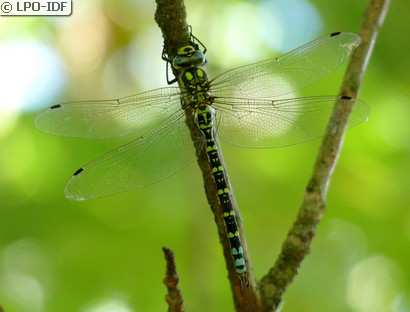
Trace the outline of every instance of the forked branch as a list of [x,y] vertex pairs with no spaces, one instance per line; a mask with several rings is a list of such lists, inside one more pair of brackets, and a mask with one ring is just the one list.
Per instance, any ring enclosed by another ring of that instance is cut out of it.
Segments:
[[[306,188],[304,199],[301,205],[297,218],[289,232],[276,263],[261,280],[256,288],[251,267],[244,232],[240,226],[240,234],[243,240],[245,257],[248,263],[250,287],[243,290],[239,287],[236,271],[232,264],[229,243],[226,238],[223,220],[220,211],[215,187],[206,154],[197,140],[201,137],[194,121],[187,117],[187,123],[191,131],[193,140],[197,150],[198,162],[203,174],[206,193],[217,223],[219,235],[223,248],[233,292],[236,311],[272,311],[276,310],[286,289],[296,275],[299,267],[304,258],[309,254],[311,243],[314,237],[316,228],[325,210],[325,203],[329,183],[342,147],[344,131],[349,119],[353,106],[336,104],[327,131],[318,154],[311,178]],[[339,94],[357,98],[363,76],[379,30],[382,24],[389,5],[389,0],[371,0],[363,18],[362,28],[359,33],[363,43],[354,51]],[[162,31],[164,39],[164,46],[169,58],[175,57],[177,49],[190,42],[189,30],[186,21],[186,15],[183,0],[156,0],[157,4],[156,20]],[[236,215],[240,215],[233,197]]]
[[[274,266],[260,281],[259,287],[263,304],[267,311],[275,310],[281,301],[282,295],[295,276],[302,261],[310,253],[310,246],[315,233],[316,227],[322,217],[326,207],[326,198],[328,187],[342,147],[345,129],[354,106],[336,104],[316,160],[312,175],[306,188],[304,198],[296,220],[288,233],[280,254]],[[342,84],[340,94],[354,98],[358,97],[362,79],[372,52],[377,36],[389,6],[389,0],[371,0],[363,17],[362,25],[359,34],[363,42],[353,53]]]

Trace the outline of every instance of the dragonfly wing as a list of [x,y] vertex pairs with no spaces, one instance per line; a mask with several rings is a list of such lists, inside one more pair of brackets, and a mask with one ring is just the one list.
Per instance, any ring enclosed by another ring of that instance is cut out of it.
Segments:
[[343,105],[355,103],[348,127],[353,126],[367,119],[370,111],[368,106],[364,103],[356,99],[331,97],[305,97],[299,98],[278,100],[248,99],[218,98],[214,104],[217,112],[217,116],[218,134],[221,139],[231,144],[241,146],[255,148],[280,147],[299,143],[323,136],[333,110],[334,104],[338,101],[338,105]]
[[127,97],[114,100],[88,101],[75,102],[59,104],[52,106],[38,115],[35,121],[36,127],[47,133],[57,135],[72,137],[99,138],[108,138],[121,136],[133,133],[139,133],[160,123],[177,111],[180,107],[180,96],[178,88],[169,87],[154,90]]
[[334,33],[318,39],[300,47],[280,57],[236,68],[226,72],[211,81],[211,90],[216,97],[260,98],[268,98],[272,99],[285,98],[290,98],[292,93],[308,86],[337,68],[360,43],[360,37],[352,33]]
[[195,155],[192,142],[189,131],[185,123],[183,114],[159,129],[152,131],[145,136],[131,142],[108,153],[90,163],[76,171],[66,185],[65,192],[67,198],[73,200],[84,200],[97,198],[150,185],[175,173],[181,169],[193,159]]

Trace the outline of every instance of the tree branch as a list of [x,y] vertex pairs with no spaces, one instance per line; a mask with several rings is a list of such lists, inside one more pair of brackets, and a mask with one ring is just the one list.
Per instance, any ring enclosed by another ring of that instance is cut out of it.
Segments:
[[[195,147],[199,166],[202,172],[207,199],[213,213],[218,230],[219,239],[222,245],[234,299],[235,306],[237,311],[257,311],[258,300],[255,289],[255,282],[253,274],[244,231],[241,222],[238,222],[244,257],[247,263],[249,283],[249,287],[242,290],[235,267],[233,262],[228,238],[227,237],[222,213],[217,194],[217,189],[213,179],[210,165],[208,161],[206,151],[203,147],[202,136],[194,120],[192,114],[186,114],[187,124],[191,132],[191,136]],[[190,43],[190,39],[188,28],[186,21],[186,14],[183,0],[156,0],[157,4],[157,10],[155,15],[155,19],[162,31],[164,40],[164,47],[170,59],[174,57],[179,48]],[[228,177],[225,163],[221,154],[220,159],[221,163],[225,169],[226,178],[226,182],[230,190],[232,204],[236,215],[239,221],[241,220],[239,210]],[[219,142],[216,137],[215,141],[220,152]],[[179,74],[174,71],[175,75]]]
[[[315,233],[316,227],[322,217],[326,207],[325,202],[329,183],[341,150],[345,131],[353,106],[336,104],[316,160],[312,176],[306,188],[304,198],[296,220],[289,232],[278,259],[273,267],[261,280],[258,286],[261,292],[263,304],[267,311],[278,308],[282,295],[295,276],[302,261],[310,253],[310,246]],[[357,98],[364,73],[380,28],[384,20],[390,0],[371,0],[364,15],[361,29],[359,34],[363,42],[353,53],[339,94]]]

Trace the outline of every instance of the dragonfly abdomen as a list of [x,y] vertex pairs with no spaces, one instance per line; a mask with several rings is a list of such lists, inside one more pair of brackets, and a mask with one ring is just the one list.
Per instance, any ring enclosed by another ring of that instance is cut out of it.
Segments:
[[181,69],[180,83],[185,90],[184,97],[186,105],[194,110],[197,125],[204,137],[207,157],[211,167],[212,174],[217,190],[217,194],[223,217],[227,236],[229,241],[232,256],[235,267],[242,285],[248,283],[245,260],[243,254],[243,249],[239,233],[238,225],[232,204],[230,190],[226,181],[226,177],[224,169],[219,157],[219,153],[214,136],[215,132],[214,121],[215,111],[212,107],[215,98],[211,92],[208,79],[205,71],[198,67],[192,66],[191,68]]
[[245,260],[243,254],[243,248],[240,238],[237,220],[232,204],[230,190],[227,184],[223,165],[220,160],[217,146],[215,142],[214,133],[215,129],[213,124],[214,116],[214,110],[208,105],[204,104],[198,106],[196,110],[197,122],[199,128],[205,139],[206,145],[206,151],[212,174],[217,190],[217,195],[222,212],[227,236],[230,244],[231,252],[236,270],[242,283],[247,283],[246,268]]

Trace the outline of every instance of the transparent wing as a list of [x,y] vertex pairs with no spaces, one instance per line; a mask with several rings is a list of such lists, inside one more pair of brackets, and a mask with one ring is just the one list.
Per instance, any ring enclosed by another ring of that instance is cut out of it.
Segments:
[[181,107],[179,89],[170,87],[168,88],[162,88],[115,100],[86,101],[58,104],[51,107],[39,114],[35,121],[36,127],[47,133],[57,135],[73,137],[100,138],[108,138],[121,136],[133,133],[139,133],[144,130],[148,129],[162,122],[174,113]]
[[360,43],[360,37],[352,33],[333,33],[302,46],[280,57],[267,60],[233,69],[222,74],[211,81],[211,89],[215,97],[260,98],[264,98],[277,99],[286,95],[289,99],[289,94],[308,86],[319,79],[326,75],[337,67],[346,59],[353,49],[357,47]]
[[97,198],[150,185],[175,173],[181,169],[191,161],[195,156],[193,145],[188,128],[185,124],[183,115],[157,130],[152,131],[145,136],[133,141],[106,154],[97,159],[76,171],[67,184],[65,190],[65,194],[68,199],[75,200],[84,200]]
[[369,107],[364,103],[356,99],[331,97],[305,97],[299,98],[278,100],[254,99],[218,98],[213,105],[216,109],[218,130],[218,134],[221,139],[233,145],[255,148],[280,147],[299,143],[323,136],[333,110],[334,104],[339,101],[338,105],[345,105],[349,103],[355,103],[348,127],[353,126],[367,119],[370,112]]

